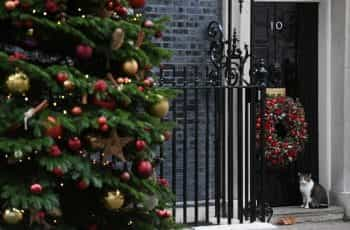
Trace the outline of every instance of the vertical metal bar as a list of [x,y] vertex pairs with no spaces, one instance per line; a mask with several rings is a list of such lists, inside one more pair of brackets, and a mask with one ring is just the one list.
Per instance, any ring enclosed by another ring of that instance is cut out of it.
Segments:
[[[176,128],[174,128],[172,134],[172,190],[176,198],[176,195],[177,177],[176,173],[177,169],[177,163],[176,165],[177,159],[177,152],[176,148],[177,144]],[[176,107],[177,103],[176,104],[176,98],[172,103],[172,115],[174,122],[177,122]],[[174,65],[172,68],[172,69],[173,87],[176,87],[176,70]],[[173,217],[175,221],[176,219],[176,199],[175,200],[173,206]]]
[[196,66],[195,69],[195,114],[195,139],[195,164],[195,190],[194,188],[195,196],[195,223],[197,226],[198,222],[198,192],[199,194],[198,187],[198,180],[199,182],[198,173],[199,168],[198,165],[199,161],[198,152],[198,112],[199,108],[198,91],[198,66]]
[[245,177],[244,186],[244,207],[248,207],[249,197],[249,145],[250,141],[254,141],[255,143],[255,140],[250,140],[249,137],[250,133],[251,125],[255,125],[255,123],[249,122],[250,116],[249,103],[251,99],[250,96],[250,89],[246,88],[245,91],[245,96],[246,100],[245,105],[245,113],[244,111],[245,117],[245,124],[244,128],[245,132],[245,157],[244,155],[245,161],[244,159],[245,165],[244,169],[245,167],[244,179]]
[[226,141],[226,130],[227,126],[226,117],[226,94],[227,90],[225,87],[221,87],[220,90],[221,94],[220,107],[220,112],[221,116],[220,120],[221,140],[220,152],[221,158],[221,186],[222,186],[221,190],[222,196],[221,195],[222,203],[222,216],[225,217],[227,216],[227,208],[226,204],[227,200],[227,172]]
[[[205,217],[207,225],[209,222],[209,188],[210,184],[209,179],[210,170],[209,165],[209,151],[210,145],[209,147],[210,127],[209,128],[210,120],[210,113],[209,100],[211,92],[210,90],[212,90],[209,88],[204,90],[206,90],[206,100],[205,98],[206,104],[206,129],[205,134],[206,132],[205,149]],[[208,73],[208,68],[207,70],[207,75]]]
[[[260,157],[260,161],[261,165],[260,166],[261,170],[260,175],[261,175],[260,184],[260,190],[261,188],[260,197],[261,211],[262,221],[265,222],[265,202],[264,193],[265,193],[264,188],[264,184],[265,164],[265,140],[264,138],[260,138],[260,150],[261,148]],[[260,92],[260,114],[262,114],[262,127],[265,127],[265,115],[264,117],[265,109],[265,89],[261,89]],[[264,129],[261,129],[261,136],[263,137],[265,136]]]
[[184,108],[183,107],[184,113],[184,118],[183,123],[184,121],[183,128],[184,128],[183,133],[183,221],[186,225],[187,221],[187,87],[187,83],[186,85],[187,79],[187,69],[185,66],[183,70],[184,78],[183,76],[184,94],[184,100],[183,104]]
[[238,88],[237,99],[238,106],[237,109],[237,127],[238,131],[237,136],[237,140],[238,168],[238,173],[237,177],[238,181],[238,218],[241,224],[242,223],[243,223],[243,175],[243,144],[242,146],[243,138],[243,113],[242,102],[243,104],[242,95],[242,88]]
[[220,141],[221,136],[220,127],[220,105],[219,107],[220,99],[219,95],[220,89],[215,87],[214,91],[215,105],[215,156],[215,212],[217,220],[217,224],[220,224],[221,208],[220,200],[221,196],[221,175],[221,162]]
[[234,158],[233,139],[233,132],[234,134],[233,125],[233,118],[234,114],[233,107],[234,106],[233,101],[233,88],[229,88],[228,93],[228,146],[228,224],[232,224],[233,213],[234,203],[234,196],[233,198],[234,192]]
[[255,163],[256,159],[256,124],[256,89],[252,87],[251,91],[250,116],[250,124],[251,122],[250,129],[251,133],[250,134],[250,197],[251,205],[250,203],[251,212],[250,221],[255,223],[256,219],[256,204],[255,177],[255,171],[256,167]]

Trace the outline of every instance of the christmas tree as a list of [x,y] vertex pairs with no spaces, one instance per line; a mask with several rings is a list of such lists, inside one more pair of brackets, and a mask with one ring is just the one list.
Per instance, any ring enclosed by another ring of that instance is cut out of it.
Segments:
[[152,40],[161,38],[166,19],[149,19],[141,13],[146,0],[2,0],[0,7],[0,103],[0,229],[122,229],[173,229],[174,225],[168,207],[173,198],[166,180],[156,176],[156,167],[161,160],[157,153],[157,147],[169,138],[172,124],[162,121],[169,109],[169,99],[175,95],[171,90],[154,86],[156,76],[151,72],[161,61],[170,57],[170,53],[154,44]]

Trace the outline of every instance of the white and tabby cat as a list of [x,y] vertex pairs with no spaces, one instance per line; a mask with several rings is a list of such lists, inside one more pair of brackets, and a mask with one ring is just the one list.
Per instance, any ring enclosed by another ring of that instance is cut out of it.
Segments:
[[324,187],[317,183],[312,180],[311,175],[312,174],[306,174],[298,173],[299,179],[299,185],[300,191],[302,195],[303,201],[301,207],[306,209],[311,208],[328,208],[328,198],[327,193]]

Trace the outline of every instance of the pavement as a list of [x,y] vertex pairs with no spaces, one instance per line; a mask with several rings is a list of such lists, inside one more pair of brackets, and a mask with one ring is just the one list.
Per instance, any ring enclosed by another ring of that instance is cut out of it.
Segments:
[[350,230],[350,222],[326,222],[322,223],[306,223],[289,226],[278,227],[278,229],[285,230]]

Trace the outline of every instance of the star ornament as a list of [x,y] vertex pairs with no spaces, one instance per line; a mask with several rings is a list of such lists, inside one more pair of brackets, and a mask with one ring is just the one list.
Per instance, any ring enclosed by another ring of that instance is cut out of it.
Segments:
[[117,132],[114,128],[110,133],[109,137],[105,138],[106,137],[96,136],[88,136],[87,138],[90,143],[90,146],[94,149],[103,149],[103,161],[104,161],[111,156],[115,156],[116,157],[120,160],[122,161],[126,161],[125,154],[124,156],[123,148],[132,141],[133,141],[133,137],[120,137]]

